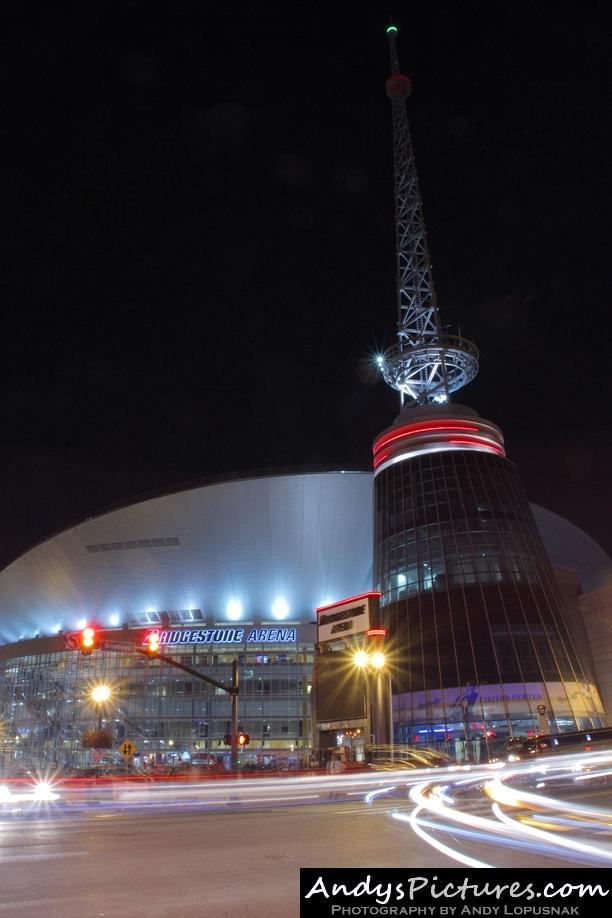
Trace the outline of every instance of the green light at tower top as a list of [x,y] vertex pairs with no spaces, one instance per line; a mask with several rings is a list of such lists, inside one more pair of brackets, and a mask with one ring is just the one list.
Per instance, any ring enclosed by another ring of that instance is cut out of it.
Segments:
[[398,30],[397,27],[391,24],[387,27],[386,32],[388,34],[392,32],[397,33]]

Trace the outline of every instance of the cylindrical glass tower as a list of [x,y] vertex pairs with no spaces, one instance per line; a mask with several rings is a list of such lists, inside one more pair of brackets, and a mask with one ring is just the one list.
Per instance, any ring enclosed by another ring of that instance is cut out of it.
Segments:
[[375,490],[375,589],[381,592],[382,623],[389,629],[394,703],[395,741],[442,746],[461,760],[476,761],[502,750],[509,737],[601,725],[605,715],[590,673],[576,655],[556,581],[514,464],[505,458],[501,429],[461,405],[423,406],[404,410],[393,426],[379,435],[374,444]]

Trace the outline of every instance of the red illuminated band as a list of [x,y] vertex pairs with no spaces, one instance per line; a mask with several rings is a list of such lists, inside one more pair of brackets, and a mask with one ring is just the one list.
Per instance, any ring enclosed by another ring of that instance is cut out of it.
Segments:
[[[505,452],[499,447],[485,440],[474,437],[466,437],[462,438],[448,438],[445,442],[454,445],[471,445],[486,448],[500,455],[505,457]],[[386,453],[375,458],[373,464],[374,470],[383,463],[390,458],[390,454]]]
[[378,636],[385,637],[387,633],[386,629],[382,628],[375,628],[369,629],[366,633],[368,637],[373,637]]
[[378,598],[382,596],[382,592],[368,592],[357,595],[323,606],[316,608],[314,612],[318,613],[350,603],[369,598]]
[[464,422],[450,422],[445,420],[440,422],[429,422],[426,424],[415,424],[407,425],[401,428],[396,432],[392,432],[382,437],[375,442],[373,448],[373,454],[375,455],[384,447],[396,440],[425,433],[441,431],[455,431],[458,433],[468,432],[480,433],[481,429],[477,426]]
[[390,455],[389,453],[385,453],[375,458],[373,463],[373,467],[375,468],[387,459],[388,459]]

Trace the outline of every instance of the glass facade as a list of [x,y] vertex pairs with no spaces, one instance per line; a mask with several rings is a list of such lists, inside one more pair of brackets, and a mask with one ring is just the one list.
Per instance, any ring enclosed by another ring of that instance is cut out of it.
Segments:
[[[224,736],[230,733],[230,699],[227,693],[168,665],[134,654],[96,651],[88,657],[77,651],[42,652],[25,656],[7,656],[11,649],[5,646],[0,664],[0,770],[18,762],[28,767],[82,768],[92,762],[92,754],[80,746],[83,733],[100,725],[113,733],[113,750],[104,757],[120,759],[116,750],[124,739],[130,739],[138,749],[137,765],[188,762],[196,754],[206,753],[229,768],[229,748],[223,744]],[[308,762],[311,730],[309,689],[313,646],[299,639],[293,644],[186,646],[166,651],[183,663],[195,667],[219,682],[231,684],[233,659],[239,658],[239,731],[250,734],[250,744],[240,753],[242,768],[293,768]],[[111,701],[98,707],[91,701],[91,690],[100,683],[111,687]]]
[[375,479],[375,589],[380,590],[383,621],[390,633],[396,740],[404,742],[422,741],[451,747],[450,751],[471,759],[483,756],[510,737],[541,728],[543,715],[550,730],[601,725],[603,712],[593,681],[574,650],[558,588],[515,467],[506,459],[483,449],[433,449],[383,467]]

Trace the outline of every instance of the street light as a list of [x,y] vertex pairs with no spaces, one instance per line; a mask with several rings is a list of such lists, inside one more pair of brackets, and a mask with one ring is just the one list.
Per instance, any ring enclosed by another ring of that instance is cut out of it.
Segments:
[[386,655],[381,651],[377,651],[370,653],[364,650],[358,650],[354,655],[353,661],[356,666],[362,669],[367,669],[372,668],[378,670],[382,669],[385,665],[386,661]]
[[367,636],[373,643],[373,650],[362,648],[355,651],[353,658],[354,665],[363,671],[365,679],[366,707],[366,715],[370,738],[370,745],[376,743],[385,745],[391,742],[392,728],[390,677],[386,670],[387,657],[380,647],[380,642],[386,635],[385,629],[379,628],[368,629]]
[[91,700],[98,706],[99,715],[98,718],[98,730],[101,730],[102,720],[102,705],[106,703],[110,698],[112,693],[110,687],[104,684],[100,684],[93,687],[90,693]]

